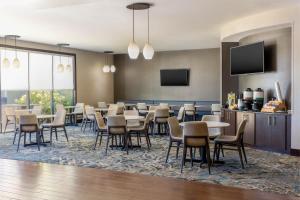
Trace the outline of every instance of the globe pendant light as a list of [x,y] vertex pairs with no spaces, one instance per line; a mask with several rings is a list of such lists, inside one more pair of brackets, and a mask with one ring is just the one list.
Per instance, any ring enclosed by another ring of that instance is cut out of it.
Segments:
[[6,41],[7,37],[6,36],[4,37],[5,43],[4,54],[4,58],[2,62],[2,66],[5,68],[9,68],[10,66],[10,62],[8,58],[6,56]]
[[116,68],[115,65],[111,65],[110,70],[112,73],[116,72]]
[[[59,73],[63,73],[65,69],[65,68],[61,61],[61,54],[59,56],[59,64],[57,66],[57,70]],[[60,54],[62,51],[61,50],[62,47],[66,47],[70,45],[65,43],[64,43],[60,43],[56,45],[60,48],[59,49]]]
[[112,51],[104,51],[105,57],[105,63],[103,68],[102,69],[104,73],[109,73],[110,71],[110,66],[108,65],[108,61],[107,54],[111,52]]
[[66,71],[71,72],[72,70],[72,68],[70,62],[70,57],[68,57],[68,64],[66,66]]
[[154,50],[152,46],[150,45],[149,38],[149,10],[150,6],[148,9],[148,29],[147,34],[148,32],[148,38],[147,42],[144,47],[143,50],[143,55],[146,60],[151,60],[153,58],[154,54]]
[[15,42],[15,58],[13,60],[12,64],[14,68],[19,69],[20,67],[20,62],[17,56],[17,52],[16,47],[17,46],[16,43],[17,38],[21,37],[20,36],[14,35],[11,37],[14,38]]
[[132,40],[129,44],[128,49],[128,54],[131,60],[132,59],[137,59],[139,55],[139,46],[135,43],[134,32],[134,12],[135,10],[134,5],[132,9],[133,13],[132,11],[133,15],[133,35]]

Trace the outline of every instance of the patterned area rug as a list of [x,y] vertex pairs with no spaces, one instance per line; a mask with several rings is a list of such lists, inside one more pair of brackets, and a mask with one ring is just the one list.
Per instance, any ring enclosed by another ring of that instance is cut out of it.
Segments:
[[[18,153],[16,151],[18,145],[12,145],[13,133],[0,134],[0,158],[59,164],[95,168],[100,168],[148,175],[172,177],[192,181],[196,181],[219,184],[250,189],[257,189],[263,191],[290,195],[300,197],[300,158],[286,155],[247,148],[246,151],[248,159],[248,163],[245,169],[241,169],[238,153],[234,151],[225,151],[225,157],[220,159],[225,160],[225,164],[220,164],[213,166],[211,175],[208,174],[207,166],[203,165],[201,169],[197,162],[192,168],[188,162],[185,167],[182,174],[180,173],[181,151],[177,160],[175,157],[175,148],[170,154],[169,162],[165,164],[166,155],[168,144],[168,137],[164,136],[157,136],[151,137],[152,147],[148,151],[144,137],[141,148],[134,148],[129,150],[129,155],[119,149],[109,149],[107,157],[105,154],[105,150],[104,146],[106,139],[103,140],[102,146],[93,151],[92,149],[95,139],[95,135],[90,132],[82,133],[79,127],[68,127],[69,143],[67,143],[63,134],[59,134],[58,141],[54,141],[52,146],[41,147],[40,153],[35,146],[25,147],[21,147]],[[48,140],[49,134],[45,133],[45,139]]]

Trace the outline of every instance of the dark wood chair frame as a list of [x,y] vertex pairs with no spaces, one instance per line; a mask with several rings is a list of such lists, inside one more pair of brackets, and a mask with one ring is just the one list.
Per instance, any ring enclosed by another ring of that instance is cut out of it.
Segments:
[[[125,149],[128,156],[128,148],[129,138],[129,134],[128,134],[126,126],[108,126],[107,128],[108,130],[106,146],[105,153],[107,155],[108,146],[110,138],[111,136],[112,140],[112,146],[111,144],[112,149],[114,146],[113,141],[114,143],[114,139],[116,144],[115,146],[119,146],[117,144],[117,137],[118,135],[120,139],[120,143],[124,150]],[[124,133],[120,134],[114,134],[116,133],[112,134],[110,133],[110,129],[112,129],[113,128],[122,128],[124,129]],[[124,144],[121,144],[122,143]]]
[[[40,151],[40,147],[41,139],[41,137],[44,142],[44,138],[42,134],[41,135],[41,130],[39,128],[37,124],[23,124],[25,125],[20,125],[19,134],[18,144],[17,148],[17,152],[19,151],[19,147],[22,135],[24,138],[24,147],[29,145],[33,145],[37,144],[38,148],[38,151]],[[34,143],[26,144],[26,135],[28,132],[31,136],[32,133],[36,133],[36,143]],[[23,129],[23,127],[35,127],[36,129],[36,131],[32,131],[26,132],[28,131],[22,131]]]
[[[158,131],[158,135],[161,135],[161,133],[163,127],[165,131],[165,135],[166,134],[168,135],[169,132],[168,131],[168,124],[167,120],[169,117],[169,116],[167,117],[154,117],[154,125],[157,125]],[[157,122],[157,119],[166,119],[166,122]],[[152,135],[154,135],[153,128],[152,130]]]
[[[184,136],[183,149],[183,154],[181,166],[181,174],[184,166],[186,161],[187,161],[186,157],[187,153],[187,149],[189,146],[190,150],[190,156],[191,166],[193,166],[194,157],[193,152],[193,148],[199,148],[199,152],[201,152],[201,148],[205,147],[206,153],[206,159],[207,161],[209,174],[211,174],[211,170],[212,162],[210,157],[209,140],[207,136]],[[205,141],[205,145],[203,146],[191,146],[186,143],[188,139],[204,139]],[[203,158],[201,158],[202,160],[200,167],[204,162],[205,159]],[[201,154],[200,155],[201,157]]]

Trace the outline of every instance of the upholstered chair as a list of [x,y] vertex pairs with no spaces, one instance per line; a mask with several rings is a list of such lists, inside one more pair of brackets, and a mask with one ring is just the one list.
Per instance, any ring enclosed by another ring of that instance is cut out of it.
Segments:
[[[179,122],[176,117],[170,117],[168,118],[169,134],[169,145],[166,160],[165,162],[167,163],[168,161],[170,151],[172,147],[176,147],[176,160],[178,157],[179,148],[182,143],[183,139],[183,135],[182,130],[179,124]],[[176,146],[173,146],[173,143],[176,143]]]
[[[202,121],[207,122],[207,121],[211,121],[220,122],[221,120],[221,116],[219,115],[203,115],[202,117]],[[210,139],[214,139],[222,133],[221,128],[209,128],[209,137]]]
[[36,133],[36,141],[38,148],[39,151],[40,149],[41,131],[39,128],[37,118],[35,114],[28,114],[26,115],[20,115],[19,122],[19,137],[18,141],[17,152],[19,151],[20,141],[21,141],[21,137],[24,137],[24,146],[26,146],[26,134]]
[[168,103],[160,103],[159,106],[161,108],[165,108],[169,109],[170,108]]
[[117,115],[115,116],[108,116],[107,119],[107,132],[108,134],[106,146],[106,156],[107,154],[108,146],[110,138],[112,139],[112,147],[114,146],[113,142],[115,141],[115,145],[117,146],[117,141],[118,137],[116,136],[119,136],[119,138],[122,138],[123,145],[128,155],[128,140],[129,138],[127,133],[126,122],[125,117],[122,115]]
[[50,143],[52,146],[52,141],[53,131],[55,134],[56,140],[58,140],[58,132],[64,132],[66,139],[68,143],[68,137],[67,132],[65,126],[66,111],[65,109],[61,109],[56,112],[54,119],[52,123],[44,124],[42,124],[42,135],[43,135],[45,130],[49,130],[50,132]]
[[242,168],[244,169],[243,154],[244,156],[245,161],[247,164],[247,159],[245,150],[243,140],[244,133],[247,122],[247,121],[245,118],[239,125],[235,136],[221,135],[217,137],[214,141],[214,152],[213,160],[214,162],[216,156],[218,161],[219,157],[220,151],[222,149],[238,151]]
[[81,129],[83,129],[83,132],[85,132],[87,124],[91,125],[90,126],[90,131],[91,129],[95,130],[95,114],[94,116],[95,112],[94,107],[86,105],[84,111],[83,120],[82,124]]
[[158,108],[155,110],[154,121],[155,126],[157,126],[158,130],[158,134],[161,134],[161,130],[164,129],[164,130],[167,135],[167,125],[168,121],[167,120],[169,117],[169,109],[167,108]]
[[14,107],[7,106],[9,107],[4,107],[4,114],[5,120],[4,133],[6,133],[7,126],[11,124],[13,124],[16,130],[16,125],[15,112],[16,108]]
[[94,147],[95,150],[98,142],[99,137],[100,137],[99,146],[101,146],[102,140],[103,135],[107,135],[107,129],[104,119],[101,114],[100,112],[95,112],[96,129],[96,139]]
[[65,109],[63,105],[64,104],[56,104],[56,111],[63,110]]
[[[132,120],[127,120],[127,127],[136,127],[140,126],[140,121],[138,119],[134,119]],[[136,110],[125,110],[124,112],[124,116],[139,116],[139,112]]]
[[184,107],[180,107],[179,112],[178,110],[177,120],[180,122],[182,122],[184,118]]
[[[14,145],[16,137],[19,132],[20,124],[20,116],[25,115],[30,115],[30,111],[28,110],[15,110],[15,115],[16,127],[14,135],[13,143]],[[31,142],[31,139],[30,140]]]
[[84,109],[84,103],[76,103],[74,111],[70,113],[67,113],[67,118],[69,118],[70,123],[73,124],[77,124],[78,119],[83,119]]
[[116,104],[110,104],[108,110],[107,114],[105,115],[109,116],[113,116],[117,115],[118,107],[118,105]]
[[194,122],[196,119],[196,110],[194,104],[184,104],[184,122],[188,116],[190,118],[191,116]]
[[210,155],[209,144],[208,131],[207,124],[204,122],[198,122],[194,121],[192,122],[186,122],[183,128],[183,154],[181,168],[181,173],[183,168],[185,164],[187,152],[187,148],[189,148],[190,152],[191,166],[193,166],[193,161],[194,157],[193,153],[193,149],[199,149],[199,153],[201,150],[206,152],[206,155],[202,153],[202,161],[207,160],[209,175],[210,173],[211,162]]
[[147,114],[147,107],[146,103],[137,103],[137,107],[136,105],[138,111],[140,112],[138,113],[144,116]]
[[151,145],[151,143],[149,135],[149,127],[151,123],[152,119],[153,121],[154,114],[155,113],[151,112],[147,114],[145,119],[143,125],[136,127],[129,127],[128,130],[130,134],[130,135],[135,134],[137,134],[137,140],[139,146],[141,141],[141,137],[145,137],[148,149],[150,149]]

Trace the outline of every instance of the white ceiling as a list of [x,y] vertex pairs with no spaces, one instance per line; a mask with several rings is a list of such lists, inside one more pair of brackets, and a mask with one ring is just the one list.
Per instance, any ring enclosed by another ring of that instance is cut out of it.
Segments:
[[[23,40],[52,44],[64,42],[69,43],[74,48],[96,51],[112,50],[119,53],[123,53],[127,51],[127,46],[132,36],[132,12],[126,9],[126,5],[135,2],[131,0],[16,0],[0,0],[0,36],[7,34],[16,34],[21,35]],[[219,47],[220,31],[221,26],[233,20],[253,14],[296,4],[300,0],[150,0],[155,5],[150,10],[150,41],[155,49],[159,51],[172,50],[193,49],[210,48]],[[147,37],[147,11],[136,11],[136,41],[142,49]]]

